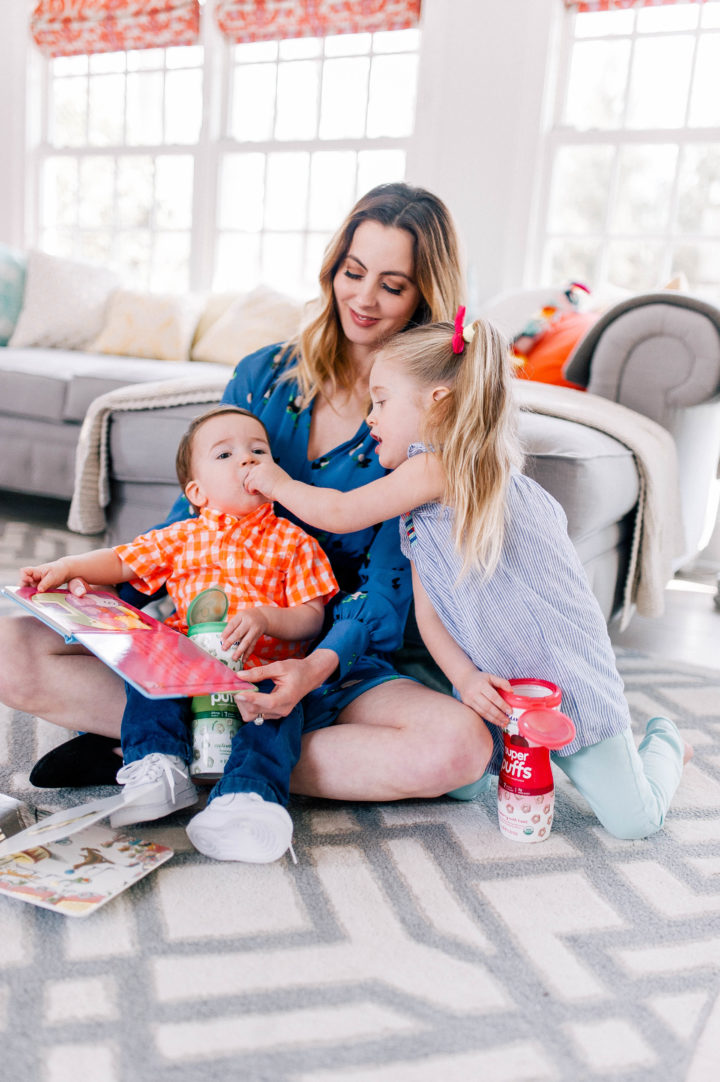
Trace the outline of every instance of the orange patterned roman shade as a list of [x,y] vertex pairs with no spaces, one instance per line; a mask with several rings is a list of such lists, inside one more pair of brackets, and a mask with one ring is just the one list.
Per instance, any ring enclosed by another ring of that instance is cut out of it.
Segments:
[[421,0],[215,0],[215,15],[220,30],[227,38],[236,43],[309,37],[322,37],[339,34],[397,30],[415,27],[419,24]]
[[42,53],[52,57],[196,44],[199,36],[199,0],[40,0],[33,12],[30,25],[32,37]]

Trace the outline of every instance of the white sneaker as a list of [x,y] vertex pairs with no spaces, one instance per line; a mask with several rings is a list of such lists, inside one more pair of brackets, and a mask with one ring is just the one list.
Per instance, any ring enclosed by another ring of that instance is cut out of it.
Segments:
[[280,858],[290,847],[293,830],[292,820],[286,809],[279,804],[265,800],[257,793],[234,793],[219,796],[209,802],[206,808],[191,819],[186,828],[187,835],[195,848],[200,852],[215,859],[262,863],[272,862]]
[[117,782],[125,787],[123,796],[127,803],[111,814],[110,823],[113,828],[129,824],[161,818],[175,811],[195,804],[198,798],[197,790],[189,778],[188,769],[181,758],[160,753],[152,753],[141,759],[124,766],[117,772]]

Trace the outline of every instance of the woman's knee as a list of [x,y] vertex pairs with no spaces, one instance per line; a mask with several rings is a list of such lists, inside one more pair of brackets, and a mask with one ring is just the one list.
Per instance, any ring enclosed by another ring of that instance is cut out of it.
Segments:
[[[16,698],[26,689],[33,670],[29,664],[29,657],[26,639],[30,631],[26,618],[9,617],[0,619],[0,701],[14,707]],[[37,620],[31,622],[37,625]]]
[[442,726],[438,726],[431,739],[425,743],[421,766],[424,776],[421,788],[428,796],[439,796],[477,781],[484,773],[492,753],[492,739],[486,725],[475,713],[454,700],[450,700],[454,707],[443,720]]

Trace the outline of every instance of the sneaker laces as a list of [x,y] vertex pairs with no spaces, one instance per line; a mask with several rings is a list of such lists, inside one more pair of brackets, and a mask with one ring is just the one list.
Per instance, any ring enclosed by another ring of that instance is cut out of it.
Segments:
[[125,785],[131,783],[139,785],[156,781],[164,775],[167,780],[171,793],[171,797],[174,801],[176,788],[174,775],[183,773],[164,755],[159,753],[153,753],[124,766],[118,771],[117,780],[120,784]]

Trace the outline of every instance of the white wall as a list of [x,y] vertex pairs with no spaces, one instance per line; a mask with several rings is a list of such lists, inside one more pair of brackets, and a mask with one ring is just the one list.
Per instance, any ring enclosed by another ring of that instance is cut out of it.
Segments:
[[[471,309],[492,294],[523,283],[530,238],[537,149],[541,131],[546,75],[554,31],[562,12],[561,0],[423,0],[423,46],[420,67],[417,125],[408,159],[408,180],[433,190],[447,202],[457,221],[465,247],[469,273]],[[0,144],[4,150],[0,181],[0,240],[23,248],[29,244],[25,229],[30,197],[25,166],[28,159],[26,123],[30,76],[36,51],[29,40],[28,19],[34,0],[1,0],[0,5]]]

